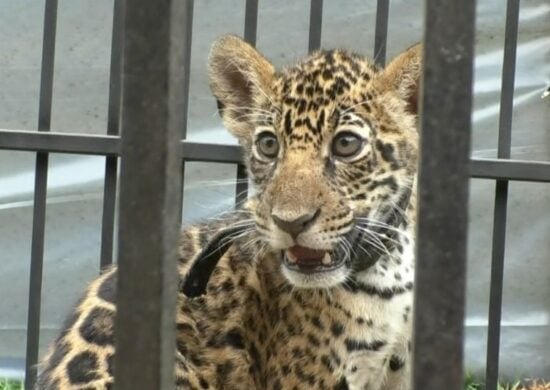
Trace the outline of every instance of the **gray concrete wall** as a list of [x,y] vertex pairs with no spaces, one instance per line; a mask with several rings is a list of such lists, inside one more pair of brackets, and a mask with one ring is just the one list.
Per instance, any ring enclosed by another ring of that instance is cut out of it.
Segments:
[[[509,376],[550,376],[550,187],[544,184],[511,183],[510,195],[503,316],[502,355],[503,372]],[[50,160],[41,337],[43,347],[50,341],[65,315],[86,285],[98,273],[104,162],[102,158],[53,154]],[[52,126],[55,131],[105,134],[106,127],[112,0],[61,0],[59,11]],[[34,157],[32,153],[0,151],[0,375],[19,375],[25,344],[31,228]],[[512,158],[531,160],[550,160],[550,99],[540,100],[540,93],[550,82],[550,5],[547,0],[522,1],[518,54],[512,147]],[[36,129],[44,0],[0,0],[0,129]],[[222,128],[207,86],[205,67],[209,45],[218,35],[229,32],[243,34],[244,0],[203,0],[195,2],[194,38],[192,55],[189,135],[190,139],[214,142],[235,142]],[[475,79],[475,105],[472,155],[478,157],[496,157],[500,84],[505,11],[505,0],[479,0]],[[494,182],[472,179],[471,192],[468,278],[467,333],[467,366],[476,371],[483,371],[487,319]],[[307,1],[267,0],[259,3],[258,47],[278,65],[292,62],[306,53],[309,7]],[[371,56],[373,50],[375,0],[325,0],[322,47],[346,47]],[[232,207],[235,171],[234,166],[192,163],[187,170],[184,214],[187,222]],[[392,0],[390,10],[388,59],[421,38],[421,0]]]

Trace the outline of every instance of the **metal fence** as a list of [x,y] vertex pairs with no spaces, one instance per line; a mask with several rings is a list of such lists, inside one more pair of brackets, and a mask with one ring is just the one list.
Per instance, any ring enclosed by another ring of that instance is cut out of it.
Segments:
[[[26,361],[26,389],[32,389],[35,383],[38,354],[48,163],[49,152],[105,156],[105,173],[100,268],[113,263],[116,191],[120,187],[118,327],[139,317],[140,327],[124,326],[125,331],[117,336],[117,389],[170,388],[174,342],[172,310],[175,304],[174,260],[183,189],[181,184],[186,161],[238,163],[238,179],[246,178],[238,146],[199,143],[186,140],[193,6],[193,0],[135,0],[131,2],[115,0],[112,46],[107,136],[50,132],[58,0],[46,0],[44,23],[38,130],[0,130],[0,149],[36,152],[35,180]],[[499,349],[508,184],[510,180],[550,182],[550,163],[510,160],[512,110],[518,26],[519,0],[508,0],[497,159],[469,159],[475,0],[443,2],[425,0],[425,60],[421,147],[431,153],[422,155],[420,166],[418,253],[413,381],[417,390],[460,389],[463,378],[462,365],[468,177],[490,179],[496,181],[487,360],[487,389],[496,389],[499,363]],[[380,64],[384,64],[389,10],[389,0],[377,0],[375,39],[375,56]],[[320,46],[323,11],[323,0],[310,0],[309,51]],[[244,38],[255,45],[258,14],[258,0],[246,0]],[[237,201],[246,197],[246,186],[241,179],[237,185]],[[150,275],[147,284],[139,283],[143,274]],[[117,174],[121,155],[120,184]]]

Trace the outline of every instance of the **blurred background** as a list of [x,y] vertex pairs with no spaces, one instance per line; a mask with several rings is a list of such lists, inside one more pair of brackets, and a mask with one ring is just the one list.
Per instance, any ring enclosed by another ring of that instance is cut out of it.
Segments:
[[[510,378],[550,377],[550,187],[546,184],[511,182],[509,195],[501,347],[501,373]],[[41,354],[57,332],[63,319],[89,281],[98,274],[105,158],[51,154],[49,167],[45,254],[41,324]],[[60,0],[58,13],[52,131],[106,135],[110,51],[114,0]],[[23,377],[28,296],[35,153],[0,151],[0,377]],[[541,100],[542,91],[550,84],[550,3],[546,0],[532,0],[521,2],[512,137],[512,159],[550,161],[550,99]],[[37,128],[44,4],[41,0],[0,0],[0,129],[33,130]],[[195,2],[191,67],[188,138],[195,141],[218,143],[237,143],[222,127],[207,84],[206,59],[210,44],[219,35],[230,32],[243,36],[244,0],[202,0]],[[472,157],[496,158],[497,135],[506,7],[504,0],[479,0],[477,15],[474,116]],[[494,181],[473,179],[471,183],[468,267],[466,365],[474,373],[484,372],[490,271]],[[278,66],[294,62],[308,52],[309,1],[272,0],[260,2],[257,47]],[[188,163],[186,168],[183,217],[186,223],[230,209],[234,203],[236,167],[229,164]],[[347,48],[373,56],[376,1],[342,0],[324,0],[322,48]],[[422,4],[421,0],[391,0],[388,39],[388,59],[422,38]]]

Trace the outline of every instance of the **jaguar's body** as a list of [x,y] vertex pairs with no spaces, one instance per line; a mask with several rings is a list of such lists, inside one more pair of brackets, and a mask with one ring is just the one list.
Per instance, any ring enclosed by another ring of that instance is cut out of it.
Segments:
[[[418,46],[408,50],[382,71],[360,56],[341,51],[317,52],[290,69],[277,73],[266,59],[239,38],[228,36],[215,43],[210,59],[211,84],[226,126],[239,138],[257,192],[241,211],[183,230],[180,249],[180,277],[184,280],[197,255],[215,233],[234,226],[241,229],[215,269],[204,295],[194,298],[178,293],[176,387],[180,389],[335,389],[408,390],[409,349],[412,314],[414,210],[417,142],[415,105],[420,64]],[[114,348],[113,321],[115,310],[116,269],[110,270],[92,284],[43,364],[38,389],[102,389],[111,387]]]

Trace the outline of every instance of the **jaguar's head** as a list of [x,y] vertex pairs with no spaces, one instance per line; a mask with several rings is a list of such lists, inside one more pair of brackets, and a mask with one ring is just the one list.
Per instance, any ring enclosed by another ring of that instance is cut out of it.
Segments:
[[416,174],[417,152],[416,106],[420,72],[420,46],[412,47],[397,57],[384,69],[379,69],[362,56],[338,50],[316,52],[295,66],[279,71],[251,46],[235,36],[224,36],[213,45],[209,61],[210,83],[225,125],[239,140],[244,149],[247,168],[256,187],[254,217],[257,229],[271,248],[281,253],[282,270],[288,281],[299,287],[329,287],[344,282],[352,273],[366,268],[379,253],[380,230],[398,223],[409,205]]

